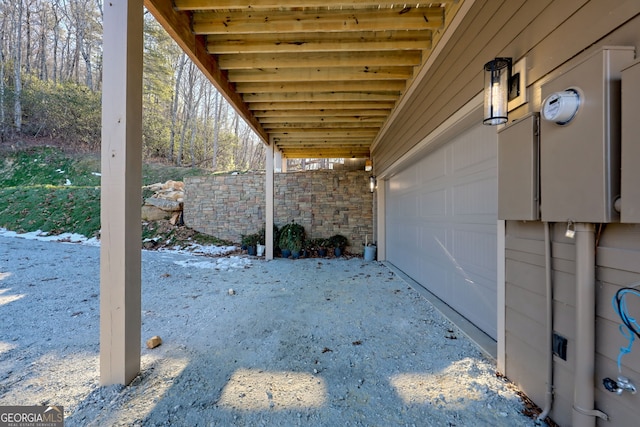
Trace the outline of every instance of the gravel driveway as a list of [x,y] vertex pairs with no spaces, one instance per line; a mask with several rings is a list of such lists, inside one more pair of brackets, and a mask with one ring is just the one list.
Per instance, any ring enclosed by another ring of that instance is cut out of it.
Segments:
[[0,405],[64,405],[67,426],[146,425],[209,426],[534,426],[536,422],[521,413],[525,407],[512,383],[496,375],[493,362],[404,281],[383,265],[357,259],[314,259],[265,261],[247,257],[206,257],[167,252],[143,252],[142,339],[160,335],[164,344],[154,349],[142,348],[142,372],[130,386],[99,387],[99,248],[85,245],[0,237]]

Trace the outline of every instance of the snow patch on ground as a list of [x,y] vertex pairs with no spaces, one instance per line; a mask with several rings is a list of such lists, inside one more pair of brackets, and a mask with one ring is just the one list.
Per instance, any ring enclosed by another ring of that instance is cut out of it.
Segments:
[[202,261],[193,259],[173,261],[174,263],[182,267],[189,268],[212,269],[218,270],[241,269],[252,267],[252,262],[248,257],[234,256],[223,258],[216,258],[211,261]]
[[38,230],[33,232],[19,233],[0,228],[0,236],[7,237],[13,237],[22,238],[28,240],[49,241],[69,243],[78,243],[91,246],[99,246],[100,244],[98,239],[94,238],[88,238],[82,235],[74,233],[64,233],[57,235],[50,235],[49,233]]
[[[163,248],[158,250],[162,252],[205,256],[210,257],[217,257],[213,260],[202,261],[199,259],[176,262],[176,263],[185,267],[206,268],[218,270],[238,269],[249,268],[252,264],[249,258],[241,256],[228,256],[238,251],[238,247],[231,246],[202,245],[193,243],[186,247],[176,246],[172,248]],[[57,235],[50,235],[49,233],[38,230],[33,232],[19,233],[0,228],[0,236],[7,237],[41,241],[71,243],[99,247],[101,242],[96,238],[88,238],[82,235],[73,233],[65,233]]]

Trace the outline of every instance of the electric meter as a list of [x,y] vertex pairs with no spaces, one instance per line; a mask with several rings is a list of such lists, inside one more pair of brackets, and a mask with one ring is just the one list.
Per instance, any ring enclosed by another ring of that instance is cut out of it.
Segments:
[[543,119],[554,122],[560,125],[564,125],[570,122],[575,116],[580,106],[581,102],[580,94],[575,89],[567,89],[567,90],[550,94],[543,102],[541,113]]

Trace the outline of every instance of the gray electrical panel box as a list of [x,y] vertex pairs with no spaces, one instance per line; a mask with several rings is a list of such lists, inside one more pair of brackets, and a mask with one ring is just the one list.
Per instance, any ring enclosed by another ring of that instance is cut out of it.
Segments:
[[630,223],[640,223],[640,61],[638,61],[622,71],[622,144],[621,153],[622,157],[621,168],[621,222]]
[[539,134],[538,130],[539,118],[538,113],[531,113],[508,125],[498,131],[498,218],[506,220],[539,220]]
[[618,221],[620,217],[614,208],[614,203],[620,192],[620,88],[621,70],[634,60],[634,51],[633,47],[609,47],[601,49],[569,68],[558,77],[542,85],[541,92],[543,102],[541,110],[540,169],[541,195],[541,216],[543,221],[562,222],[568,221],[602,223]]

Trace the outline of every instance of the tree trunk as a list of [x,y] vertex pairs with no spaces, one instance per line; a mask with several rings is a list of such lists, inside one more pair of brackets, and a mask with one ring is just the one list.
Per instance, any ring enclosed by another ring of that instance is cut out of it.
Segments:
[[16,38],[14,41],[14,89],[15,93],[14,100],[14,125],[17,132],[20,133],[22,129],[22,107],[21,103],[22,91],[21,68],[22,62],[22,52],[21,48],[22,32],[22,24],[23,4],[21,0],[18,3],[17,19],[15,20],[16,30]]
[[212,163],[212,168],[215,172],[217,168],[217,161],[219,140],[221,123],[221,116],[220,118],[223,100],[222,102],[222,97],[219,92],[216,92],[215,102],[216,110],[214,120],[214,138],[213,142]]
[[60,37],[60,23],[61,19],[59,14],[58,5],[57,1],[54,3],[52,3],[53,27],[53,52],[52,79],[54,84],[58,82],[58,77],[59,73],[58,66],[58,53]]
[[209,124],[211,113],[212,106],[211,103],[211,94],[213,86],[211,84],[205,83],[205,101],[203,123],[202,129],[203,131],[203,158],[208,160],[209,131]]
[[7,132],[5,112],[5,99],[6,95],[5,88],[5,63],[4,44],[5,38],[6,20],[6,16],[3,16],[1,25],[0,30],[0,141],[4,141]]
[[177,74],[175,82],[171,115],[170,141],[169,142],[169,153],[168,157],[170,162],[173,163],[174,159],[174,151],[175,141],[176,127],[178,108],[179,94],[180,90],[179,90],[185,65],[187,60],[187,56],[183,53],[180,57],[178,61],[178,65]]
[[41,27],[41,31],[39,41],[39,71],[38,75],[41,80],[46,81],[48,80],[47,59],[47,25],[49,21],[47,13],[48,6],[45,2],[40,13]]
[[195,81],[194,77],[196,70],[194,63],[190,61],[188,70],[187,91],[187,97],[184,104],[184,120],[179,145],[179,152],[177,160],[178,166],[182,166],[184,146],[184,142],[186,137],[188,126],[192,116],[194,109],[193,105]]
[[31,44],[31,18],[30,1],[27,5],[25,13],[26,14],[25,25],[25,29],[26,33],[25,37],[26,41],[25,40],[26,48],[25,71],[28,76],[31,71],[31,53],[32,49]]

